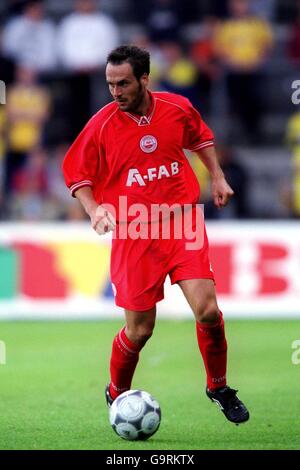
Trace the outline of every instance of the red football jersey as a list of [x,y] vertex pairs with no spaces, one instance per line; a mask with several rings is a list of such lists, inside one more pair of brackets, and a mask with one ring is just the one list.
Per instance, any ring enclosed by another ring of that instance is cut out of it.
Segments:
[[113,205],[118,220],[119,196],[126,196],[128,208],[133,204],[145,204],[148,208],[152,204],[193,204],[199,202],[200,188],[196,177],[183,150],[197,151],[213,145],[213,134],[189,100],[180,95],[164,92],[150,92],[152,105],[147,116],[139,116],[119,110],[117,103],[113,102],[108,104],[92,117],[70,148],[64,159],[63,168],[66,183],[73,195],[78,188],[91,185],[96,201],[100,204],[107,203]]

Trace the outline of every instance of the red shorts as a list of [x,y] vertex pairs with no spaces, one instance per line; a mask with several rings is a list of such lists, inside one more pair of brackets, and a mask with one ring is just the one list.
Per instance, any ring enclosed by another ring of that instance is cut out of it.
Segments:
[[164,282],[168,274],[172,284],[176,283],[181,280],[196,279],[210,279],[214,280],[214,276],[209,259],[209,246],[205,227],[203,222],[201,246],[196,249],[187,249],[187,244],[193,241],[190,237],[188,238],[183,234],[182,238],[160,239],[134,239],[128,238],[124,239],[114,238],[112,242],[111,261],[111,279],[115,296],[115,304],[128,310],[137,311],[143,311],[151,309],[156,303],[164,298]]

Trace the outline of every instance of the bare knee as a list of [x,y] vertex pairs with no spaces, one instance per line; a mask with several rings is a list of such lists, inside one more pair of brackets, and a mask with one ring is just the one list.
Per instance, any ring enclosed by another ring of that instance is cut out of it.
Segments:
[[151,336],[154,328],[156,316],[156,306],[151,309],[146,311],[135,311],[125,310],[126,322],[126,329],[125,331],[128,338],[130,340],[134,343],[142,348]]
[[200,306],[195,314],[197,320],[201,323],[217,323],[220,317],[220,313],[217,304],[214,302],[210,302],[203,306]]
[[134,343],[142,347],[149,339],[152,335],[153,333],[154,325],[149,324],[151,325],[145,325],[129,326],[127,325],[126,329],[126,333],[129,339]]

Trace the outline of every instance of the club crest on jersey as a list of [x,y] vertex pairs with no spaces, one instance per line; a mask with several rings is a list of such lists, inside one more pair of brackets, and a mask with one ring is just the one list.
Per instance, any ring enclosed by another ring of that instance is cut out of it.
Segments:
[[154,136],[150,135],[145,135],[147,136],[143,136],[140,141],[140,147],[143,152],[147,153],[151,153],[155,151],[158,145],[157,140]]

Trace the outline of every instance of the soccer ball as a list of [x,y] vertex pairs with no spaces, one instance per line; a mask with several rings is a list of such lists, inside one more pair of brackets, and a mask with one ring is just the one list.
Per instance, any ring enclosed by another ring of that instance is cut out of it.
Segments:
[[122,438],[128,440],[146,440],[158,430],[161,419],[161,412],[159,403],[147,392],[140,390],[130,390],[123,393],[116,398],[109,409],[109,417],[110,423],[115,432]]

